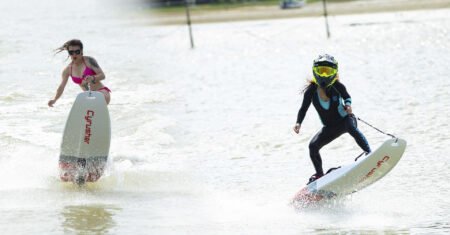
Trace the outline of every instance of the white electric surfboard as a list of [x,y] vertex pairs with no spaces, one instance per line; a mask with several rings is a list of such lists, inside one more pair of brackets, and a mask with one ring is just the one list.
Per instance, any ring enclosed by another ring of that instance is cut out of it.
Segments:
[[298,205],[305,206],[329,199],[344,196],[353,193],[366,187],[379,180],[392,170],[401,158],[406,148],[406,141],[398,138],[394,138],[386,141],[374,151],[367,155],[361,157],[352,163],[338,168],[332,171],[315,181],[309,184],[298,192],[293,199],[293,203]]
[[100,178],[104,171],[109,152],[111,135],[111,127],[109,114],[104,96],[101,92],[93,91],[87,91],[79,94],[76,98],[68,117],[64,131],[61,147],[59,162],[61,180],[66,182],[70,181],[78,184],[82,184],[86,182],[95,182]]

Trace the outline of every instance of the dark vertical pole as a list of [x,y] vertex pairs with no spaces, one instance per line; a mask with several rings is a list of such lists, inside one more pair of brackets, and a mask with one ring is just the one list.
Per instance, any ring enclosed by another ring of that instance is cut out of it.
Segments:
[[326,0],[323,0],[323,6],[324,12],[325,22],[326,26],[327,38],[330,38],[330,34],[328,22],[327,15],[328,15],[327,12],[326,4]]
[[187,23],[189,31],[190,40],[191,48],[192,49],[194,48],[194,44],[192,32],[191,25],[190,13],[189,9],[189,5],[188,1],[190,0],[185,0],[185,7],[186,11]]

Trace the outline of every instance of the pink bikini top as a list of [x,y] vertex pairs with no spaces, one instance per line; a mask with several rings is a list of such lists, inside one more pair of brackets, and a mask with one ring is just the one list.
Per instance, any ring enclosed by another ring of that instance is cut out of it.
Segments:
[[85,66],[85,70],[83,71],[82,78],[78,77],[72,76],[72,64],[70,67],[70,75],[72,79],[73,82],[77,84],[81,84],[85,77],[91,75],[96,75],[95,71],[88,67],[83,58],[83,62]]

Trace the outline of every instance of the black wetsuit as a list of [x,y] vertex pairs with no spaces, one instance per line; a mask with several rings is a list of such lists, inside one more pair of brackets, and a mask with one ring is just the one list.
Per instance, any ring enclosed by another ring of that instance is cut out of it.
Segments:
[[326,145],[344,133],[349,133],[355,140],[360,147],[366,152],[371,152],[370,146],[362,133],[358,130],[356,118],[352,115],[346,114],[342,101],[343,99],[347,106],[351,104],[351,98],[343,84],[337,81],[331,86],[326,89],[326,95],[330,98],[328,102],[322,101],[319,96],[317,85],[312,84],[307,87],[304,93],[304,98],[297,117],[297,123],[301,124],[311,103],[315,107],[324,126],[313,138],[309,144],[310,156],[316,171],[316,174],[323,175],[322,162],[319,150]]

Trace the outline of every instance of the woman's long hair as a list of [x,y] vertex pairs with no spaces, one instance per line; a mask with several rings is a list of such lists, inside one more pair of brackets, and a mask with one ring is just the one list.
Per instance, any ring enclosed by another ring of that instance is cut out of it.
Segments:
[[77,39],[73,39],[71,40],[70,40],[66,42],[60,47],[56,49],[55,50],[55,54],[59,53],[65,50],[68,50],[69,46],[79,46],[82,51],[83,49],[83,45],[81,41]]
[[307,89],[308,90],[310,87],[314,86],[315,87],[318,85],[311,79],[307,79],[307,83],[304,87],[301,93],[305,93]]

